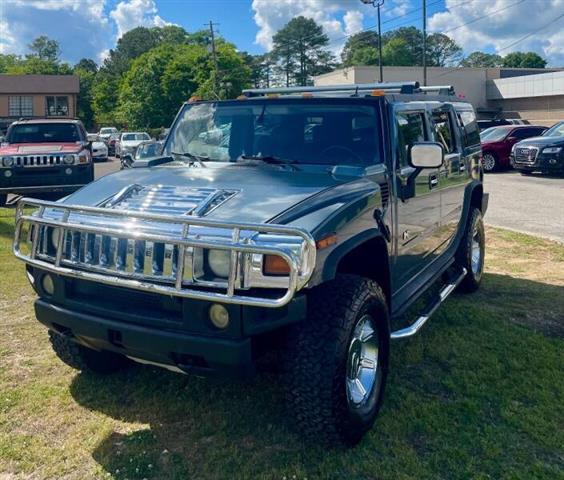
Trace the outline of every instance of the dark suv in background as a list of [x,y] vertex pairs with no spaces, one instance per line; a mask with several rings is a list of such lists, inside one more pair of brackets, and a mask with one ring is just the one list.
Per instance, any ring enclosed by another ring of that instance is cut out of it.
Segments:
[[510,125],[506,126],[492,127],[480,133],[483,155],[483,163],[485,172],[491,172],[499,170],[511,168],[510,157],[513,145],[527,138],[541,136],[548,128],[543,126],[536,126],[526,125],[516,126]]
[[564,121],[556,124],[542,134],[542,136],[530,138],[515,144],[512,150],[512,163],[515,169],[519,170],[523,175],[531,174],[537,171],[546,174],[564,174]]
[[131,168],[102,178],[58,203],[24,199],[18,203],[14,254],[25,262],[28,276],[39,297],[35,304],[36,318],[47,326],[54,350],[63,361],[85,372],[110,373],[130,359],[184,373],[249,375],[264,356],[279,359],[291,406],[292,417],[302,432],[318,441],[357,443],[372,426],[381,406],[390,362],[390,341],[414,336],[455,289],[470,292],[479,288],[484,266],[485,234],[482,217],[486,209],[479,132],[473,107],[451,94],[409,83],[250,90],[234,101],[187,101],[178,114],[159,157],[135,161]]

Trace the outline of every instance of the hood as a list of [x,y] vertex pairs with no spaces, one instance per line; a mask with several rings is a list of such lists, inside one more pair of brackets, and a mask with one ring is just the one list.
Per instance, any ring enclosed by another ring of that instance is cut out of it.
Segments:
[[[255,223],[265,223],[307,200],[328,189],[351,183],[360,183],[356,177],[338,179],[321,169],[314,171],[297,171],[269,166],[254,166],[229,164],[192,167],[177,163],[157,167],[124,170],[101,178],[66,198],[64,203],[95,206],[103,203],[127,187],[137,185],[123,199],[113,204],[111,208],[133,209],[156,213],[195,214],[216,220]],[[352,193],[343,191],[339,196]]]
[[549,136],[540,136],[538,137],[533,137],[520,141],[517,145],[521,147],[532,146],[546,147],[547,146],[564,146],[564,137],[562,136],[558,137],[554,136],[555,137]]
[[83,149],[82,144],[78,143],[23,143],[19,144],[10,144],[0,147],[0,155],[28,155],[54,153],[76,153]]

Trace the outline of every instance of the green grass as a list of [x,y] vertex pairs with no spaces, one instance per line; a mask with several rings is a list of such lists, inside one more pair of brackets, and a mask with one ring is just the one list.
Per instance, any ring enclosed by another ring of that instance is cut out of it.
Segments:
[[135,366],[108,378],[79,374],[62,364],[50,350],[45,329],[34,320],[32,304],[34,295],[26,280],[22,264],[14,260],[10,252],[13,210],[0,209],[0,326],[4,334],[0,337],[0,478],[80,479],[91,478],[140,479],[234,478],[297,479],[376,479],[443,478],[447,479],[564,478],[564,375],[564,246],[503,230],[489,229],[487,268],[482,290],[472,296],[454,295],[438,312],[417,338],[393,344],[392,366],[384,406],[374,428],[357,448],[332,450],[302,441],[291,425],[292,412],[285,411],[277,376],[264,375],[248,383],[223,382],[182,376],[154,368]]

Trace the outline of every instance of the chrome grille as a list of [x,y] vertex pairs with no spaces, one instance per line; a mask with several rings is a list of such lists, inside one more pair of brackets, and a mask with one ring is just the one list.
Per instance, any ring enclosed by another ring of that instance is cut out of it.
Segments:
[[[279,225],[220,222],[189,215],[169,215],[111,208],[83,207],[23,198],[17,203],[14,254],[28,264],[66,276],[173,296],[268,307],[279,307],[288,303],[296,291],[303,287],[312,275],[315,263],[315,243],[310,234],[300,228]],[[240,293],[244,289],[266,287],[268,283],[256,278],[250,264],[257,255],[277,255],[289,264],[290,271],[284,282],[276,284],[277,292],[267,295]],[[215,279],[204,267],[206,255],[212,250],[227,251],[228,277]],[[38,208],[33,214],[26,214],[23,210],[30,207]],[[208,197],[215,198],[210,191]]]
[[63,165],[63,159],[65,155],[58,155],[52,154],[50,155],[29,155],[13,156],[14,161],[13,165],[21,167],[38,167],[58,165]]
[[514,154],[514,162],[519,163],[531,164],[535,163],[539,150],[537,147],[516,147]]

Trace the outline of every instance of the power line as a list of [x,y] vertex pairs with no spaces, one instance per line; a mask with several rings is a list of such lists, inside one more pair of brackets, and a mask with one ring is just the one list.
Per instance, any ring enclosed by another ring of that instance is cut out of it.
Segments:
[[564,17],[564,13],[563,13],[548,23],[528,34],[522,37],[518,40],[506,46],[499,49],[497,49],[497,52],[503,51],[508,49],[514,46],[528,38],[543,29],[555,23],[560,19]]

